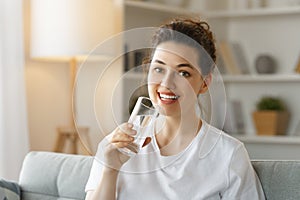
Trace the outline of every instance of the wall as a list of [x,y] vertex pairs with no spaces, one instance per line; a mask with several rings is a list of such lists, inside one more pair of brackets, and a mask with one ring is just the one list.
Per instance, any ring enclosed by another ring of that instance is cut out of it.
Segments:
[[[69,65],[65,62],[46,62],[36,61],[30,58],[30,0],[24,0],[24,36],[25,44],[26,66],[26,71],[25,75],[27,95],[28,117],[30,137],[30,146],[32,150],[53,151],[56,138],[56,128],[61,125],[68,125],[70,120],[70,84]],[[104,13],[108,16],[102,17],[108,21],[103,26],[104,34],[105,38],[121,31],[122,29],[122,5],[120,1],[101,0],[107,12]],[[110,113],[106,113],[108,122],[105,131],[108,131],[113,128],[114,124]],[[114,67],[114,76],[117,77],[121,75],[121,65],[118,64],[119,67]],[[99,135],[96,128],[90,127],[92,131],[91,133],[91,139],[93,142],[93,137]],[[107,88],[101,92],[106,95],[110,88]],[[82,113],[83,117],[86,113]],[[92,147],[95,148],[96,144]]]

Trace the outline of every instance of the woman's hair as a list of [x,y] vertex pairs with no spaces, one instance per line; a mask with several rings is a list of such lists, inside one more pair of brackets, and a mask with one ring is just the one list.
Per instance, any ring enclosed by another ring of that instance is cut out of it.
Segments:
[[206,75],[211,72],[211,71],[215,65],[216,59],[216,50],[214,38],[209,26],[206,22],[198,19],[189,19],[175,18],[169,22],[164,24],[158,28],[154,35],[152,39],[152,47],[154,52],[157,46],[163,42],[172,41],[185,44],[195,48],[199,53],[199,60],[198,64],[199,64],[202,75]]
[[160,26],[155,33],[152,38],[152,47],[148,49],[148,54],[143,60],[143,67],[145,74],[145,76],[141,83],[141,87],[138,88],[133,95],[131,102],[135,102],[136,99],[143,94],[143,96],[148,96],[147,83],[147,77],[148,71],[152,56],[157,46],[163,42],[172,41],[185,44],[195,48],[198,51],[199,57],[198,65],[199,63],[201,73],[205,76],[209,74],[215,66],[216,58],[216,49],[213,35],[208,24],[204,21],[197,19],[190,19],[176,18]]

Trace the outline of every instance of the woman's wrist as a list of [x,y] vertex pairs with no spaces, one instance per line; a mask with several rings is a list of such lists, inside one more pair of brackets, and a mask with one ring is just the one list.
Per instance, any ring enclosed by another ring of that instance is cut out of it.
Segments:
[[120,170],[109,167],[105,166],[103,170],[103,174],[104,173],[108,175],[118,175],[119,171]]

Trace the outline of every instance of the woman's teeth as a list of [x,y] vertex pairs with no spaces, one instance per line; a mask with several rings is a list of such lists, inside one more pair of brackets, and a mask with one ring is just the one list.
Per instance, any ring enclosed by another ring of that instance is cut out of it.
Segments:
[[179,97],[180,96],[172,95],[160,94],[160,98],[166,99],[177,100]]

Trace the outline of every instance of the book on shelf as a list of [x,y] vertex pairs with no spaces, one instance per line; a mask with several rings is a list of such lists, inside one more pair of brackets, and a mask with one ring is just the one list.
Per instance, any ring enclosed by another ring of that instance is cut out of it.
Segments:
[[247,60],[245,54],[245,53],[242,47],[238,42],[234,42],[223,40],[218,45],[218,51],[219,57],[217,61],[217,64],[221,73],[226,73],[235,75],[244,74],[249,74],[250,72]]
[[216,59],[216,64],[218,69],[221,74],[227,74],[228,73],[225,66],[223,59],[219,54],[218,52],[217,61]]
[[293,132],[294,136],[300,136],[300,120],[299,120]]
[[143,65],[143,61],[147,55],[148,51],[148,49],[146,48],[144,49],[137,49],[132,51],[128,51],[126,48],[126,51],[124,55],[124,70],[125,72],[131,70],[133,70],[137,72],[141,72],[143,71],[142,67],[143,69],[142,63]]
[[249,66],[248,64],[244,50],[241,45],[241,44],[236,42],[232,42],[230,45],[231,49],[233,53],[234,62],[235,61],[237,66],[240,70],[241,74],[250,74]]
[[227,102],[227,107],[226,111],[224,127],[223,129],[226,133],[231,134],[243,134],[245,131],[245,125],[243,113],[242,105],[241,101],[237,100],[229,100],[228,104]]
[[295,71],[296,73],[300,73],[300,56],[299,56],[296,66]]
[[123,66],[124,64],[124,72],[125,72],[130,70],[129,65],[129,59],[130,61],[129,56],[130,51],[129,53],[128,51],[128,45],[125,45],[124,47],[123,62],[124,60]]

